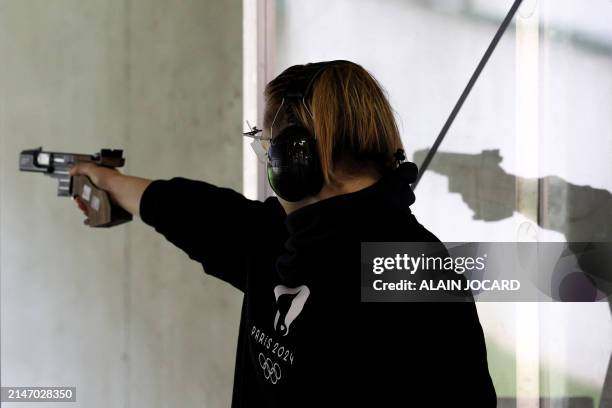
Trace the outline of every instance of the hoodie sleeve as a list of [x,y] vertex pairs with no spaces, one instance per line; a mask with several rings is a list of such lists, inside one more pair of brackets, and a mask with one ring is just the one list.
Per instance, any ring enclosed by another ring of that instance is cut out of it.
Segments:
[[151,226],[173,244],[182,250],[192,259],[202,264],[205,272],[229,283],[243,292],[246,284],[246,267],[249,257],[263,243],[278,239],[284,225],[284,211],[275,197],[271,197],[263,202],[250,200],[234,190],[218,187],[208,183],[179,177],[168,180],[155,180],[145,189],[140,202],[140,216],[143,222]]

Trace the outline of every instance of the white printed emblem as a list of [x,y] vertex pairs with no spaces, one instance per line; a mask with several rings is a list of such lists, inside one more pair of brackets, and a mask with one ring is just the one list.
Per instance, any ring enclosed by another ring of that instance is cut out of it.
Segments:
[[288,335],[290,326],[302,311],[306,301],[309,297],[310,291],[306,285],[302,285],[295,288],[290,288],[282,285],[278,285],[274,289],[275,296],[278,310],[275,317],[274,324],[274,329],[284,336]]
[[272,384],[276,384],[280,380],[281,376],[281,369],[279,365],[271,360],[271,359],[266,357],[263,353],[259,353],[258,357],[260,366],[263,370],[264,375],[265,379],[270,381]]

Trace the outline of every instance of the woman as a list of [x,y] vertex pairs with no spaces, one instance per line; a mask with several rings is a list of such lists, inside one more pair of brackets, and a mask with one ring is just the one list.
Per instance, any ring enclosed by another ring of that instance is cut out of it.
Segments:
[[278,195],[262,202],[249,200],[233,190],[183,178],[151,181],[88,164],[77,164],[70,173],[87,175],[101,188],[109,191],[114,200],[203,265],[204,271],[225,281],[244,292],[234,383],[233,406],[274,407],[354,405],[391,406],[495,406],[495,392],[488,372],[484,338],[473,303],[360,303],[360,243],[371,241],[440,241],[417,221],[408,207],[415,201],[410,185],[416,179],[416,166],[403,161],[402,143],[388,100],[376,80],[359,65],[343,60],[290,67],[267,85],[263,135],[250,134],[272,144],[264,147],[270,184]]

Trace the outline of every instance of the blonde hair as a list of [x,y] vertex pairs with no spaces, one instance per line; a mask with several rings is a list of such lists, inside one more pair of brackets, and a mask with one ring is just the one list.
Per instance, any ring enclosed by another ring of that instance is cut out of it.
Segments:
[[357,163],[371,162],[382,173],[395,168],[394,154],[402,145],[396,122],[385,91],[374,77],[360,65],[345,60],[326,67],[317,76],[305,98],[306,105],[310,107],[311,116],[302,102],[297,99],[285,100],[286,109],[278,111],[288,86],[296,77],[303,65],[293,66],[284,71],[266,86],[264,94],[266,102],[264,117],[264,127],[269,128],[277,112],[274,131],[276,135],[284,124],[295,123],[306,128],[315,135],[323,176],[326,183],[330,183],[334,178],[334,165],[345,158]]

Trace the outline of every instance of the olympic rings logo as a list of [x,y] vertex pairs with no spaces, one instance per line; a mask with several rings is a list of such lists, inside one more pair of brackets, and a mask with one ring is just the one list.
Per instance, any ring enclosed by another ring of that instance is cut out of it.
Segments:
[[268,380],[273,384],[275,384],[280,380],[281,376],[281,371],[280,367],[277,363],[273,363],[270,358],[265,357],[263,353],[259,353],[258,360],[259,358],[259,363],[264,373],[264,377]]

